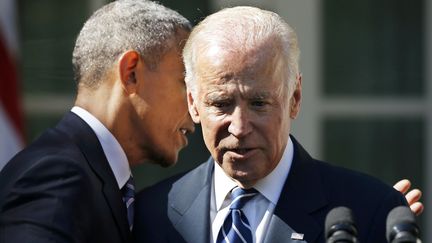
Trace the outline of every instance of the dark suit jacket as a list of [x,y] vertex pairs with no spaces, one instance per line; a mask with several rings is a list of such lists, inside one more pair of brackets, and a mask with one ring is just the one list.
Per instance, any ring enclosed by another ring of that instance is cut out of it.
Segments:
[[[324,242],[324,223],[327,213],[336,206],[346,206],[352,209],[358,226],[360,243],[385,243],[385,223],[388,212],[396,206],[406,204],[403,195],[392,188],[369,176],[356,172],[330,165],[312,158],[292,136],[294,146],[294,154],[293,163],[279,200],[277,204],[264,241],[268,243],[297,242],[305,241],[291,241],[291,234],[295,232],[304,234],[304,239],[308,242]],[[137,196],[135,221],[133,234],[136,242],[177,242],[202,243],[210,241],[210,218],[209,214],[212,173],[214,160],[210,160],[185,175],[174,177],[142,191]]]
[[45,132],[38,139],[17,155],[4,167],[0,174],[0,242],[8,243],[70,242],[108,242],[112,243],[121,242],[130,242],[131,238],[127,220],[126,208],[122,200],[122,196],[113,173],[104,154],[101,146],[94,132],[81,118],[71,112],[66,114],[56,127]]

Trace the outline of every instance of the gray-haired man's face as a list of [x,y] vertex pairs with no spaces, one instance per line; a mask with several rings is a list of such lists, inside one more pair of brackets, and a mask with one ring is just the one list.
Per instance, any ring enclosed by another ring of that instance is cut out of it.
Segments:
[[246,187],[252,186],[256,181],[265,177],[276,167],[282,156],[287,143],[290,129],[291,119],[297,115],[298,109],[292,111],[282,75],[275,68],[280,64],[273,51],[268,48],[259,47],[249,51],[228,52],[217,47],[212,47],[199,55],[196,66],[197,73],[197,97],[189,102],[193,120],[201,122],[205,142],[213,157],[228,175]]

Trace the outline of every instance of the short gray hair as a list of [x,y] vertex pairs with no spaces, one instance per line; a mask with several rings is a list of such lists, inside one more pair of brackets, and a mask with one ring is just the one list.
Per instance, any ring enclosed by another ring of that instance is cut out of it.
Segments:
[[104,6],[95,12],[87,21],[78,35],[73,53],[72,61],[76,83],[82,83],[88,87],[94,87],[99,85],[102,78],[108,69],[122,53],[128,50],[135,50],[141,55],[148,67],[152,69],[156,68],[161,59],[172,47],[178,43],[180,37],[179,30],[184,30],[190,33],[191,27],[190,22],[177,12],[152,1],[144,0],[118,0]]
[[290,97],[296,83],[296,77],[299,73],[299,59],[300,51],[298,46],[296,33],[280,16],[273,12],[268,11],[253,7],[240,6],[240,7],[227,8],[208,16],[194,28],[183,50],[183,56],[186,72],[185,80],[188,88],[194,97],[196,93],[196,83],[197,79],[196,64],[197,56],[204,50],[208,49],[212,44],[216,44],[225,49],[229,49],[242,47],[242,50],[253,47],[271,40],[279,50],[283,62],[283,75],[287,82],[286,84]]

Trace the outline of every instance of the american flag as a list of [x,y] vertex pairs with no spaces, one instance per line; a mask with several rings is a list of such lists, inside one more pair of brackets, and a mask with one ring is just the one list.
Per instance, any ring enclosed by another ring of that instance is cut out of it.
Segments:
[[22,148],[23,142],[23,122],[20,102],[18,76],[17,73],[18,49],[18,39],[16,15],[16,0],[0,0],[0,170],[10,158]]

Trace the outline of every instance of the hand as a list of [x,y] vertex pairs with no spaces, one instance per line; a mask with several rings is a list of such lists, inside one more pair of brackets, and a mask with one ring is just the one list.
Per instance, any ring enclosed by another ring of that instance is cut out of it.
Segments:
[[392,187],[404,194],[407,201],[413,213],[418,216],[422,213],[424,209],[424,205],[418,200],[422,197],[422,192],[418,189],[414,189],[408,192],[411,186],[411,182],[406,179],[404,179],[399,181]]

